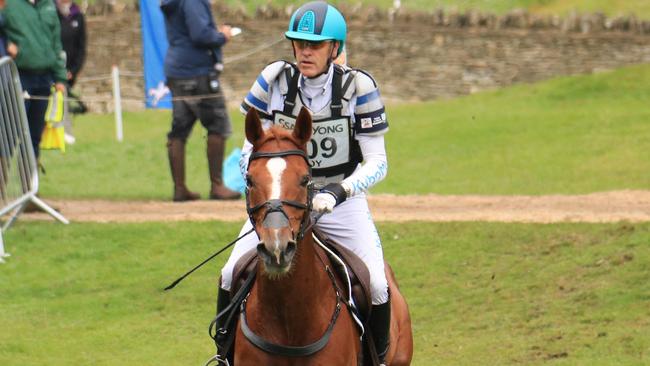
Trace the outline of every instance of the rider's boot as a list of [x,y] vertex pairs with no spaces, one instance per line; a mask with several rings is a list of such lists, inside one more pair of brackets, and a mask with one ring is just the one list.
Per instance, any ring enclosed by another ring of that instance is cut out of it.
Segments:
[[372,306],[370,318],[370,325],[372,334],[372,338],[379,358],[380,364],[385,365],[386,361],[385,360],[388,352],[390,340],[390,323],[391,313],[390,298],[386,303]]
[[[220,337],[225,334],[221,332],[226,326],[225,322],[227,318],[227,314],[222,314],[222,316],[217,318],[216,323],[216,330],[217,330],[215,342],[217,343],[217,352],[221,357],[228,358],[232,363],[232,354],[225,354],[224,350],[221,348],[227,337]],[[230,291],[224,289],[219,286],[218,293],[216,314],[219,315],[227,308],[231,301]]]

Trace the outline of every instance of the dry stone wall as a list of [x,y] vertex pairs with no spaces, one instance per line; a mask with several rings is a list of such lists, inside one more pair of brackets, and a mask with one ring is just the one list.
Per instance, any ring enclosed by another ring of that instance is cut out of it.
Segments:
[[[461,13],[447,13],[440,11],[425,14],[382,11],[371,8],[349,8],[342,11],[349,15],[349,62],[351,66],[359,66],[370,72],[379,82],[384,100],[426,100],[457,96],[518,83],[534,82],[562,75],[592,73],[632,64],[650,62],[650,23],[631,18],[607,18],[600,14],[574,15],[565,18],[532,16],[524,12],[516,11],[502,16],[486,15],[473,12]],[[110,80],[102,77],[109,75],[111,65],[115,64],[128,73],[121,80],[125,110],[143,108],[142,62],[139,14],[134,8],[115,13],[106,7],[108,14],[88,16],[89,40],[88,60],[78,87],[88,101],[94,111],[110,111]],[[215,9],[219,22],[234,24],[243,28],[244,32],[227,45],[224,51],[226,66],[222,81],[229,102],[235,104],[241,100],[261,69],[272,60],[291,58],[291,50],[288,42],[282,40],[282,35],[292,9],[277,9],[266,7],[258,10],[252,19],[239,9]]]

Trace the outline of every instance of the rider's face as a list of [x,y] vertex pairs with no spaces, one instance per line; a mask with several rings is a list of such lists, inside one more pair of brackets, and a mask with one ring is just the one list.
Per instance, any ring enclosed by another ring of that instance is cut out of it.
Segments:
[[307,77],[314,77],[326,71],[328,65],[328,61],[336,56],[339,45],[339,43],[331,41],[313,42],[297,40],[293,40],[292,43],[297,63],[298,68],[303,75]]

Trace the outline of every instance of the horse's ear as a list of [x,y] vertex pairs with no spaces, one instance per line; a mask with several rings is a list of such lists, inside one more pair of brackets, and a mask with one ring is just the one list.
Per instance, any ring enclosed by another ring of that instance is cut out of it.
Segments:
[[312,122],[311,113],[304,107],[302,107],[297,118],[296,123],[293,130],[293,137],[298,141],[300,146],[305,146],[311,137],[312,133]]
[[259,141],[262,136],[264,136],[264,132],[262,127],[261,122],[256,109],[254,108],[250,108],[246,115],[245,124],[245,131],[247,140],[254,145],[256,145],[256,142]]

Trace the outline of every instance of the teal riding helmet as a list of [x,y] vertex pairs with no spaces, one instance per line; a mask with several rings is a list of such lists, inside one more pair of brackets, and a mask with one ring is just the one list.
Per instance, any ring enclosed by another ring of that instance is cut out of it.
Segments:
[[314,1],[306,4],[297,9],[292,16],[289,23],[288,30],[285,34],[286,38],[293,40],[302,40],[318,42],[318,41],[333,40],[340,42],[337,56],[341,53],[344,48],[347,32],[347,28],[345,20],[342,14],[334,7],[323,1]]

